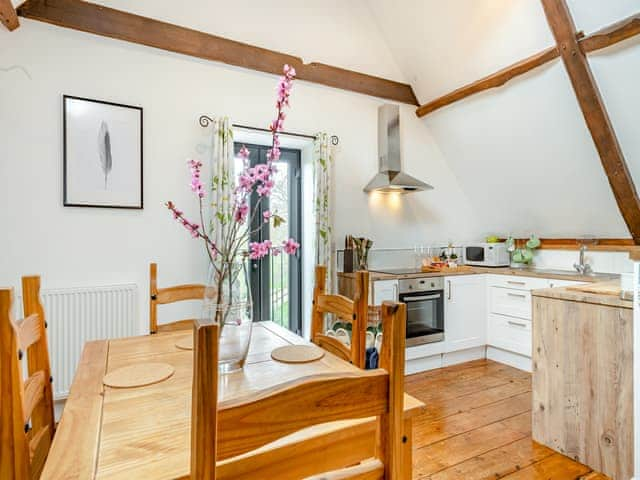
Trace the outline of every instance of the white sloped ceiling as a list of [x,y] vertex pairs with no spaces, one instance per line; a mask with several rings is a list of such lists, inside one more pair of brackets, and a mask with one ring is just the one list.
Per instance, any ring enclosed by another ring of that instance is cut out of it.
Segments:
[[[534,232],[544,236],[576,236],[591,234],[606,237],[629,237],[628,231],[619,212],[562,63],[557,60],[499,88],[470,97],[426,116],[423,121],[453,170],[464,192],[474,206],[484,231],[522,235]],[[435,0],[372,0],[369,5],[389,46],[406,78],[412,83],[420,101],[426,102],[554,44],[539,0],[458,0],[447,2]],[[640,76],[640,41],[636,39],[590,56],[590,61],[631,170],[640,186],[640,122],[636,119],[640,106],[640,91],[637,87]],[[638,0],[573,0],[568,3],[578,27],[588,33],[640,11]]]

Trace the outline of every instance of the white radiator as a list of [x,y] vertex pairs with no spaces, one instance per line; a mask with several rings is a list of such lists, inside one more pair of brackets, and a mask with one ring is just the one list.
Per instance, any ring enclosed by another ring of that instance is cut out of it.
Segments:
[[[48,327],[47,331],[53,380],[54,396],[55,400],[66,398],[73,380],[79,359],[85,342],[92,340],[116,338],[135,335],[138,330],[138,292],[135,283],[109,286],[88,287],[48,290],[42,290],[41,295]],[[17,298],[18,311],[22,310],[22,300]]]

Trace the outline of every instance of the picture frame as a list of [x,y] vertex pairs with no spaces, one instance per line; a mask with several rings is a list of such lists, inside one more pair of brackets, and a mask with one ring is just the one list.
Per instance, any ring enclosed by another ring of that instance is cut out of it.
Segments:
[[143,111],[142,107],[68,95],[63,95],[63,206],[68,207],[83,207],[129,209],[143,209]]

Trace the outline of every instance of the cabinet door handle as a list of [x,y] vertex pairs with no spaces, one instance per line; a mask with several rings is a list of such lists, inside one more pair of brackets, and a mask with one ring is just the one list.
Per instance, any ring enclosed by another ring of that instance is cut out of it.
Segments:
[[519,285],[523,286],[526,285],[526,282],[516,281],[507,281],[508,284],[515,285]]
[[524,294],[520,294],[509,292],[507,292],[507,295],[513,297],[524,298],[522,299],[526,298],[526,295]]
[[510,320],[508,320],[508,324],[515,326],[522,327],[526,327],[527,325],[525,323],[517,322]]
[[450,280],[448,280],[448,300],[451,300],[452,298],[452,285]]

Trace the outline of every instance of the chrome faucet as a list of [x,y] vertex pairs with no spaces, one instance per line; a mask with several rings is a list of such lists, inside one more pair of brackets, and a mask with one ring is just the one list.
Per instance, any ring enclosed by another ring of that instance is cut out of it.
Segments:
[[574,263],[574,267],[579,274],[584,275],[588,275],[592,273],[592,268],[590,264],[585,263],[585,253],[587,249],[586,245],[582,244],[580,248],[579,263]]

